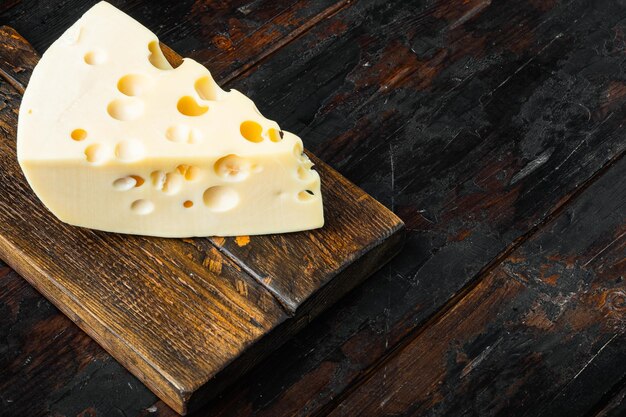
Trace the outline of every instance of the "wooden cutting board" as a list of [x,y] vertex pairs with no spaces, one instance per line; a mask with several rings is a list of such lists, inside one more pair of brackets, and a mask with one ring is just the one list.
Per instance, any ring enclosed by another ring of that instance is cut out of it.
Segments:
[[[183,415],[208,400],[347,292],[379,268],[401,249],[405,226],[393,213],[310,153],[322,180],[326,223],[323,229],[290,234],[229,238],[164,239],[106,233],[70,226],[60,222],[41,204],[29,187],[16,161],[16,133],[18,110],[22,94],[38,57],[30,45],[11,28],[1,27],[0,32],[0,257],[19,273],[169,405]],[[172,62],[181,58],[166,49],[166,54]]]

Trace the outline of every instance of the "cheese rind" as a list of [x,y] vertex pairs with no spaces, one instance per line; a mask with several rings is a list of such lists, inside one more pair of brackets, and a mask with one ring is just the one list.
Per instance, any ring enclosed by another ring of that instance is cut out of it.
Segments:
[[18,160],[31,186],[43,203],[61,220],[74,225],[114,232],[170,237],[246,235],[289,232],[315,228],[323,226],[323,211],[319,177],[302,151],[302,142],[296,135],[281,131],[277,123],[262,117],[251,100],[235,90],[225,92],[216,84],[208,70],[193,60],[186,58],[178,68],[173,69],[161,53],[156,35],[108,3],[101,2],[91,9],[71,27],[46,51],[33,73],[21,104],[18,129]]

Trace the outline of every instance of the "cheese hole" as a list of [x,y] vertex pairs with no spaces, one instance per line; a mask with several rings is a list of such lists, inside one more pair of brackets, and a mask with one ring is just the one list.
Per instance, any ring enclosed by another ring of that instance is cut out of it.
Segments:
[[294,146],[293,151],[294,155],[298,158],[300,159],[302,157],[303,153],[303,147],[301,142],[297,142]]
[[188,171],[190,166],[188,165],[179,165],[178,167],[177,165],[177,170],[181,175],[185,176],[186,172]]
[[166,134],[167,139],[173,142],[181,142],[186,141],[190,131],[190,127],[182,125],[177,125],[179,126],[174,126],[167,129]]
[[141,199],[134,201],[131,205],[131,209],[135,214],[144,215],[151,213],[154,209],[154,203],[148,200],[142,199]]
[[87,64],[92,65],[100,65],[106,62],[107,58],[107,54],[104,51],[100,50],[94,50],[87,52],[84,56],[84,60]]
[[179,165],[177,168],[178,173],[182,175],[187,181],[193,181],[197,179],[199,177],[200,171],[197,167],[190,165]]
[[214,187],[207,188],[203,194],[203,201],[206,207],[216,212],[222,212],[230,210],[238,205],[240,199],[237,192],[231,188],[226,186],[214,186]]
[[145,180],[141,177],[137,175],[132,175],[129,177],[135,180],[135,187],[139,187],[143,185],[145,182]]
[[185,208],[189,208],[193,207],[194,204],[193,201],[189,200],[186,200],[183,204],[183,205]]
[[118,191],[127,191],[135,187],[137,183],[135,179],[129,176],[130,177],[126,177],[120,178],[118,179],[113,182],[113,188]]
[[180,191],[182,187],[184,179],[182,175],[172,172],[167,173],[162,171],[155,171],[150,174],[152,184],[156,189],[161,191],[167,194],[175,194]]
[[195,89],[200,98],[207,101],[211,100],[213,101],[218,100],[221,90],[212,78],[212,77],[207,75],[200,78],[195,82]]
[[165,179],[166,173],[162,171],[153,171],[150,175],[151,182],[154,187],[159,190],[162,190]]
[[314,198],[314,194],[313,191],[309,190],[305,190],[298,193],[298,196],[297,196],[300,201],[309,201],[313,199]]
[[180,113],[187,116],[200,116],[208,111],[208,107],[199,105],[193,97],[189,96],[185,96],[180,98],[177,104],[177,108]]
[[202,141],[202,133],[196,128],[191,128],[185,125],[178,125],[167,128],[165,136],[168,140],[174,142],[186,142],[191,144],[198,143]]
[[115,156],[119,159],[125,161],[134,161],[140,159],[144,156],[144,148],[142,143],[137,140],[129,139],[118,143],[115,148]]
[[231,154],[217,160],[214,165],[214,169],[217,175],[228,181],[243,181],[250,175],[251,167],[250,163],[247,160],[236,155]]
[[240,132],[243,137],[247,140],[251,142],[257,143],[263,141],[262,132],[262,128],[260,124],[256,122],[252,121],[244,121],[240,126]]
[[270,128],[268,132],[269,137],[272,142],[280,142],[282,139],[282,137],[278,130],[274,128]]
[[143,114],[144,106],[141,100],[133,98],[127,98],[125,99],[118,99],[111,101],[107,107],[108,114],[113,118],[122,121],[134,120],[138,118]]
[[170,70],[174,69],[163,53],[162,48],[161,50],[160,43],[156,40],[149,42],[148,48],[150,52],[149,61],[152,65],[158,69],[165,70]]
[[114,181],[113,184],[114,189],[120,191],[126,191],[135,188],[139,187],[144,184],[145,180],[141,177],[136,175],[131,175],[126,177],[120,178]]
[[251,165],[250,170],[255,173],[258,173],[262,171],[263,169],[263,168],[260,164],[256,163]]
[[147,91],[150,85],[150,79],[144,75],[136,74],[130,74],[122,77],[118,82],[117,87],[120,92],[128,96],[138,96],[142,94]]
[[71,138],[75,141],[81,141],[87,138],[87,132],[83,129],[76,129],[71,132]]
[[162,191],[167,194],[175,194],[179,192],[183,185],[184,177],[176,173],[167,173],[163,185]]
[[92,144],[86,148],[84,153],[88,162],[95,164],[103,163],[107,156],[107,153],[105,147],[99,144]]
[[299,179],[304,181],[309,179],[310,175],[310,169],[306,169],[306,168],[301,166],[301,167],[298,168],[297,173]]
[[199,130],[195,128],[191,128],[187,139],[187,142],[191,144],[196,143],[198,143],[202,141],[202,134]]

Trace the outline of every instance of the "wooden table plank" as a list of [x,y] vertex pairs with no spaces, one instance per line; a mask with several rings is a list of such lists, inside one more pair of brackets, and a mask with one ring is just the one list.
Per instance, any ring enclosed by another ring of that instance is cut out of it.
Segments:
[[[234,0],[226,2],[198,2],[190,0],[159,2],[156,6],[153,2],[137,1],[110,0],[109,2],[137,19],[157,34],[161,41],[173,49],[208,66],[219,83],[224,83],[251,68],[258,62],[305,32],[317,23],[351,4],[349,0],[334,1],[330,0]],[[40,54],[86,11],[101,0],[75,0],[70,3],[64,0],[48,0],[44,2],[31,2],[10,8],[0,15],[0,25],[11,26],[24,36]],[[42,31],[40,25],[45,25],[48,29]]]
[[626,162],[624,158],[552,221],[511,254],[447,313],[427,327],[396,355],[367,376],[367,380],[339,404],[329,416],[420,415],[446,416],[475,415],[509,415],[512,409],[522,416],[586,415],[607,391],[626,377],[625,281],[626,265]]
[[[312,147],[332,161],[334,166],[401,213],[414,231],[405,254],[274,356],[203,414],[232,415],[311,414],[325,405],[442,305],[492,259],[544,219],[623,150],[619,139],[624,100],[620,50],[621,6],[611,2],[551,2],[540,5],[528,2],[405,2],[405,7],[363,1],[327,20],[268,59],[258,72],[232,84],[261,101],[260,109],[277,120],[287,116]],[[398,76],[401,81],[378,91],[380,80]],[[490,104],[483,109],[481,97],[496,89],[496,100],[485,97]],[[405,47],[395,55],[384,43]],[[163,404],[157,405],[158,415],[169,415]],[[307,88],[304,82],[315,74],[316,83]],[[415,49],[415,63],[394,63],[413,59],[410,50]],[[386,100],[391,113],[380,112]],[[402,27],[392,25],[395,15]],[[588,139],[575,132],[592,133]],[[590,108],[591,120],[582,106]],[[533,101],[522,110],[523,101]]]
[[621,388],[613,397],[609,399],[608,403],[602,405],[598,412],[594,414],[594,417],[620,417],[626,415],[626,385],[621,384]]
[[4,82],[8,82],[15,90],[21,94],[24,90],[29,78],[31,74],[31,70],[38,60],[36,56],[32,54],[30,46],[23,43],[21,37],[14,31],[4,27],[0,26],[0,35],[4,43],[2,48],[0,48],[0,78]]
[[157,398],[140,382],[101,348],[98,344],[60,312],[22,278],[0,261],[0,417],[59,415],[63,416],[76,416],[90,408],[105,416],[117,416],[122,409],[128,416],[137,415],[155,402]]

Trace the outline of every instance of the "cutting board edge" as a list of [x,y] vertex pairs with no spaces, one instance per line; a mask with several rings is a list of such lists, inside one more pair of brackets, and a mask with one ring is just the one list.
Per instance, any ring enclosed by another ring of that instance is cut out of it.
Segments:
[[[251,369],[273,352],[278,350],[295,335],[311,323],[314,319],[337,303],[341,299],[379,270],[389,263],[404,247],[406,235],[406,229],[404,223],[400,220],[395,229],[378,244],[365,251],[351,263],[295,309],[294,315],[279,324],[267,334],[248,346],[243,353],[224,366],[221,371],[214,375],[195,391],[184,405],[186,412],[193,412],[209,401],[226,388],[233,385],[234,380],[242,377]],[[366,269],[354,271],[362,266]],[[326,303],[321,301],[325,299],[331,300]],[[349,279],[354,275],[358,279]],[[212,383],[217,380],[217,386]],[[340,290],[336,289],[343,284]]]
[[[47,275],[39,268],[22,255],[21,251],[10,245],[4,237],[0,234],[0,257],[14,270],[75,324],[98,343],[108,353],[119,362],[160,398],[181,415],[185,414],[184,405],[191,392],[176,386],[149,361],[141,355],[107,326],[102,323],[87,309],[81,307],[64,287],[55,283],[54,279]],[[136,363],[137,359],[152,371],[149,377]],[[127,349],[135,353],[135,359],[128,355],[122,355]],[[32,278],[39,275],[40,280]]]
[[[394,230],[378,244],[363,252],[351,263],[306,300],[295,310],[294,315],[279,323],[267,334],[248,344],[243,352],[229,363],[225,363],[221,370],[214,374],[206,376],[205,381],[195,389],[179,387],[169,378],[154,367],[152,363],[141,355],[107,326],[99,321],[89,310],[84,308],[61,286],[12,246],[0,234],[0,257],[13,269],[57,308],[93,339],[168,405],[182,416],[194,411],[209,401],[273,352],[277,350],[292,337],[304,328],[314,319],[384,266],[403,249],[406,232],[404,223],[400,222]],[[122,354],[127,350],[134,352],[135,357]],[[150,376],[145,372],[146,368],[152,370]],[[143,365],[137,367],[137,360]],[[37,275],[42,279],[34,279]]]

